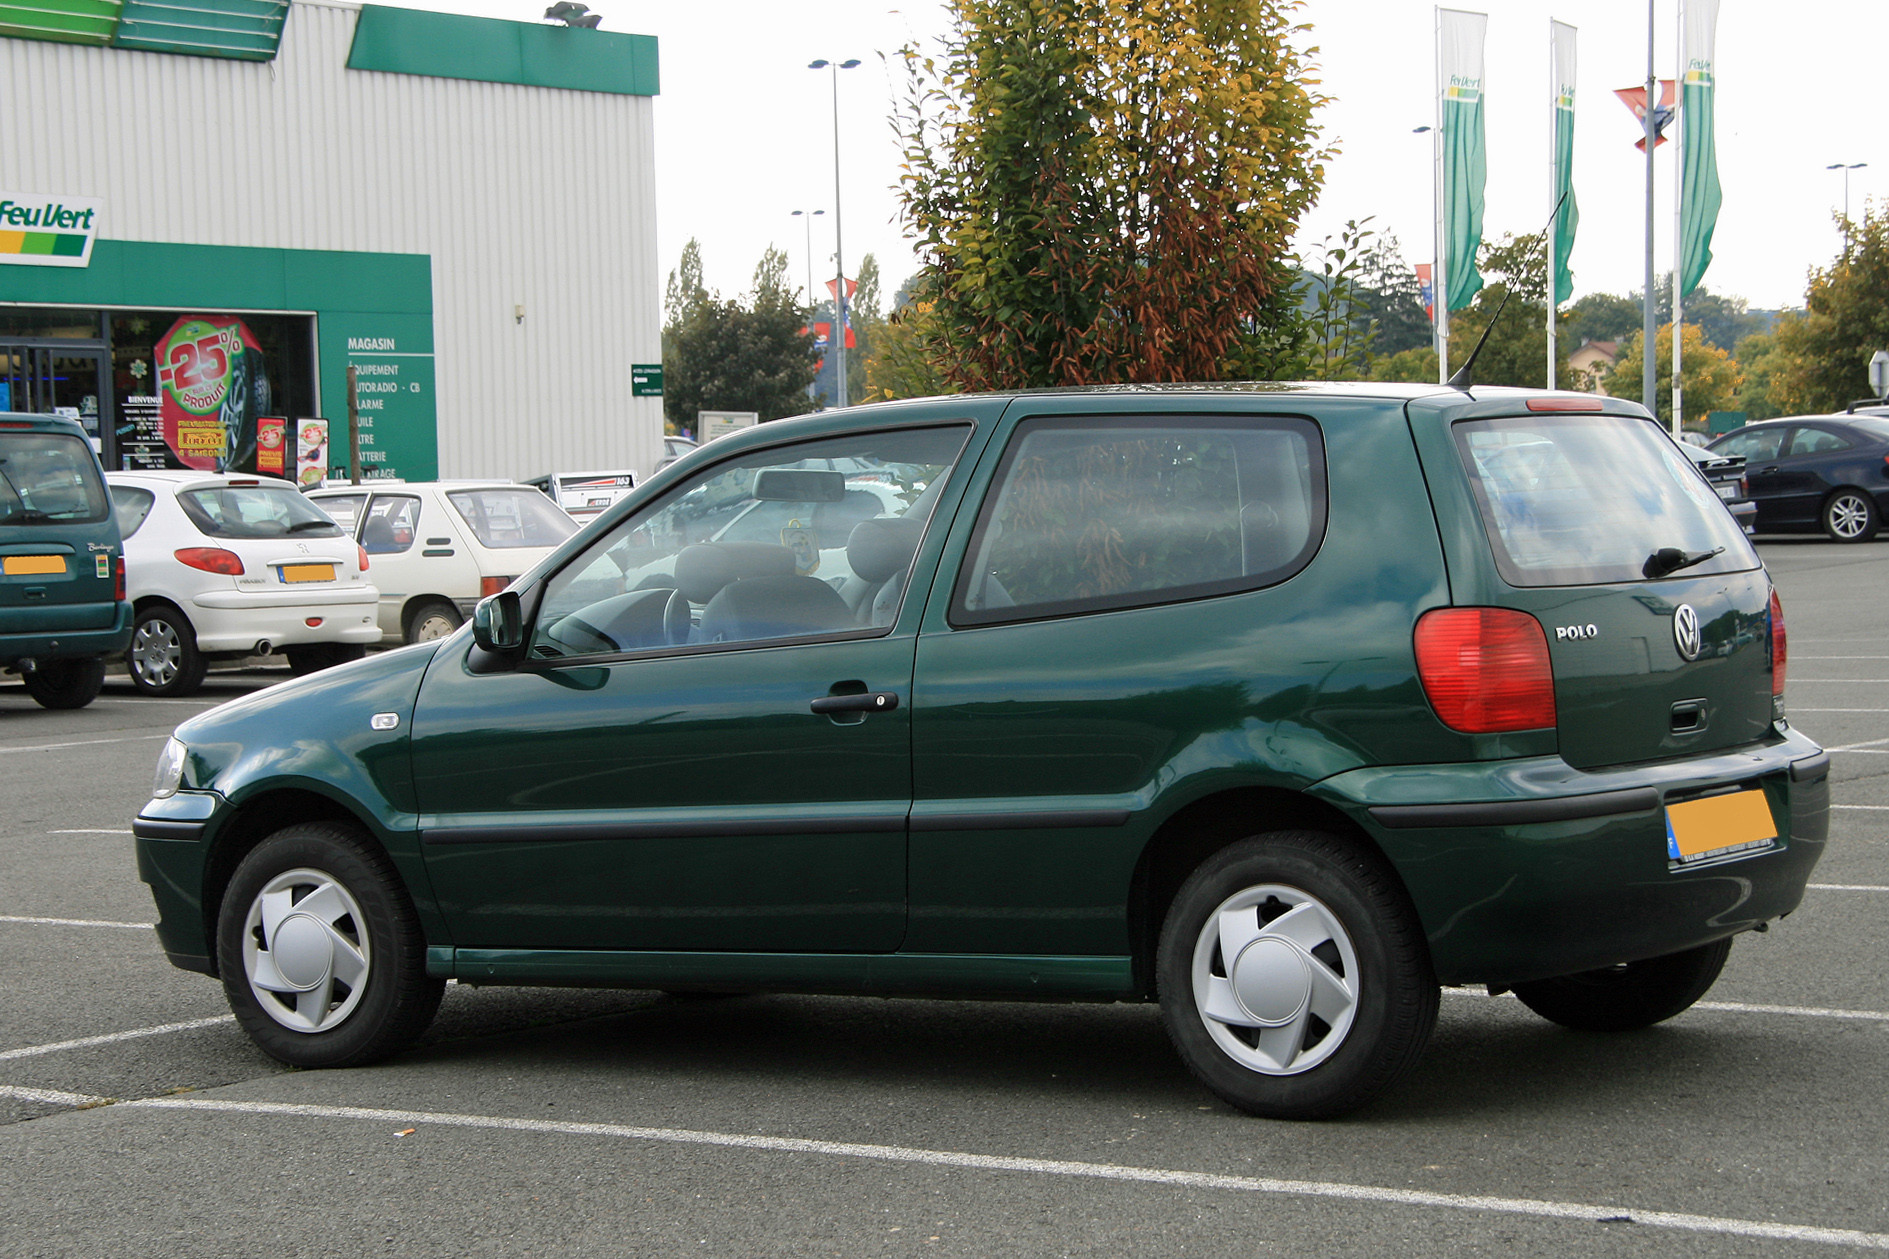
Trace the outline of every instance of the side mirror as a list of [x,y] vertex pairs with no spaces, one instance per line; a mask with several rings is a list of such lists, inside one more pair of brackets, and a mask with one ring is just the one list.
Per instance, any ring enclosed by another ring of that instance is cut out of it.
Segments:
[[515,651],[523,645],[523,618],[520,598],[517,592],[509,589],[483,599],[476,605],[473,616],[473,634],[476,644],[485,651],[502,653]]

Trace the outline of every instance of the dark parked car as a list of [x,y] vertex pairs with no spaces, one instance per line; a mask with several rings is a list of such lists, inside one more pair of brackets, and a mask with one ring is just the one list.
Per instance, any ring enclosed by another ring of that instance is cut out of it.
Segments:
[[1756,528],[1759,533],[1824,531],[1833,541],[1849,543],[1871,541],[1889,509],[1889,418],[1857,414],[1790,417],[1751,424],[1719,438],[1709,447],[1714,453],[1744,457],[1749,496],[1757,506]]
[[[407,1045],[431,1020],[445,983],[1156,1002],[1181,1059],[1221,1098],[1260,1115],[1313,1118],[1354,1107],[1407,1073],[1431,1036],[1442,984],[1509,990],[1550,1021],[1599,1032],[1644,1027],[1687,1009],[1714,983],[1734,938],[1794,910],[1827,837],[1829,756],[1785,721],[1783,611],[1758,555],[1690,461],[1636,404],[1591,395],[1360,385],[1116,389],[923,399],[783,420],[723,438],[636,489],[476,612],[461,631],[235,700],[178,727],[133,829],[173,963],[219,976],[240,1023],[267,1053],[302,1066],[359,1065]],[[711,482],[736,502],[813,505],[768,539],[700,540],[686,512]],[[856,514],[850,486],[872,468],[897,470]]]

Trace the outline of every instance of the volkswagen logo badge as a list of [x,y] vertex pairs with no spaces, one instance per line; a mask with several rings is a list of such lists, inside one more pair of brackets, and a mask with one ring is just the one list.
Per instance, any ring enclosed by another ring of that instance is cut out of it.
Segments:
[[1681,657],[1688,661],[1696,660],[1700,653],[1702,645],[1700,619],[1695,609],[1688,604],[1681,604],[1675,611],[1673,618],[1673,633],[1677,649]]

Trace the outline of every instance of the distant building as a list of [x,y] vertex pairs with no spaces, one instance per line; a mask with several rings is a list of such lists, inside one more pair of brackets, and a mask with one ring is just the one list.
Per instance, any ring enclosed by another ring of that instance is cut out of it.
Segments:
[[1617,341],[1589,340],[1569,355],[1570,386],[1588,392],[1606,394],[1604,383],[1619,358]]

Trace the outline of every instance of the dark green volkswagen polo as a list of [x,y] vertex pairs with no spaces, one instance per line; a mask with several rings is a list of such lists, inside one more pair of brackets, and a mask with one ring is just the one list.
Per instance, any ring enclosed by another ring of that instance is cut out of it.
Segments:
[[358,1064],[396,1050],[426,1027],[449,977],[462,983],[1158,1002],[1179,1054],[1214,1093],[1263,1116],[1329,1116],[1384,1090],[1418,1059],[1435,1021],[1440,985],[1485,984],[1572,1028],[1635,1029],[1683,1011],[1713,984],[1734,936],[1792,912],[1826,840],[1828,757],[1784,719],[1785,623],[1766,571],[1711,487],[1638,406],[1584,395],[1403,386],[1128,388],[898,402],[773,423],[707,445],[651,479],[441,641],[402,649],[229,703],[178,728],[135,826],[141,871],[161,908],[160,939],[175,964],[220,976],[240,1022],[268,1053],[303,1066]]

